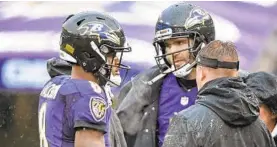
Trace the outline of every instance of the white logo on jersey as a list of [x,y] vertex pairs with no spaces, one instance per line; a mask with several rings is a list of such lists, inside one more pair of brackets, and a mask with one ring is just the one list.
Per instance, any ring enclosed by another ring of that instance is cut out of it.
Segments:
[[106,115],[106,109],[108,108],[104,99],[99,97],[91,97],[90,102],[90,110],[92,115],[96,122],[97,120],[98,122],[104,119]]
[[188,104],[189,100],[189,98],[185,96],[184,96],[180,98],[182,99],[180,101],[181,105],[185,106],[186,105]]

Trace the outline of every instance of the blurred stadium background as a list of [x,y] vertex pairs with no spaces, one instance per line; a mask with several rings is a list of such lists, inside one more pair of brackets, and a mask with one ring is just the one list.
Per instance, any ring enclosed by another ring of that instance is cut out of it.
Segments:
[[[46,70],[46,60],[54,56],[58,57],[59,41],[59,34],[61,30],[61,24],[67,15],[81,11],[88,10],[94,10],[102,12],[106,12],[115,17],[122,25],[128,38],[130,44],[133,48],[133,52],[126,55],[124,61],[132,66],[132,70],[128,76],[127,80],[141,71],[155,64],[154,55],[154,49],[151,44],[154,33],[154,26],[160,11],[174,2],[121,2],[117,1],[111,2],[104,2],[0,2],[0,139],[1,147],[22,147],[39,146],[37,123],[37,114],[38,94],[44,83],[50,78]],[[234,41],[237,45],[241,63],[241,68],[250,71],[255,71],[262,70],[277,74],[277,3],[273,1],[249,2],[197,2],[195,1],[191,3],[201,6],[212,14],[215,22],[217,39]]]

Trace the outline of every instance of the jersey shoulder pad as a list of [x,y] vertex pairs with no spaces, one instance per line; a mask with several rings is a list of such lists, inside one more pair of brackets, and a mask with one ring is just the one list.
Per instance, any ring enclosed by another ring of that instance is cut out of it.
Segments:
[[66,82],[66,83],[62,85],[61,90],[61,94],[66,95],[72,94],[75,93],[80,93],[82,95],[92,95],[90,96],[97,95],[102,95],[103,91],[101,87],[97,84],[93,82],[84,80],[71,79]]

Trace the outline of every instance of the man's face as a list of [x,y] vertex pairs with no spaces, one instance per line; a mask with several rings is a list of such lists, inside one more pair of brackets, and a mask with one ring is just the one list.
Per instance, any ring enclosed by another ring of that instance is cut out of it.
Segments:
[[[175,38],[173,39],[169,39],[165,41],[165,45],[166,49],[165,50],[166,54],[176,52],[178,53],[176,53],[166,56],[167,60],[172,66],[174,63],[177,69],[190,62],[190,54],[189,50],[185,50],[186,49],[190,47],[192,40],[187,38]],[[180,51],[182,50],[184,51]],[[179,50],[180,52],[178,52]]]
[[111,54],[107,56],[107,63],[108,65],[112,65],[112,69],[111,74],[114,76],[116,76],[120,74],[119,67],[118,68],[119,64],[119,59],[116,55],[115,57],[114,54]]

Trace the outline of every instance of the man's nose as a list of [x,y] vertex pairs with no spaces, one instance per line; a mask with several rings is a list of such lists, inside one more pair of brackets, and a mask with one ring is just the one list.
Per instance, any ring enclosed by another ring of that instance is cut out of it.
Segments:
[[171,48],[171,52],[174,53],[172,52],[178,52],[176,53],[173,54],[174,59],[176,59],[180,54],[181,53],[176,51],[179,51],[180,49],[181,48],[175,45],[174,44]]
[[114,62],[115,65],[118,65],[119,63],[119,61],[118,57],[115,57],[113,62]]

